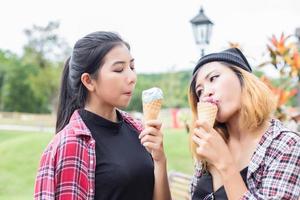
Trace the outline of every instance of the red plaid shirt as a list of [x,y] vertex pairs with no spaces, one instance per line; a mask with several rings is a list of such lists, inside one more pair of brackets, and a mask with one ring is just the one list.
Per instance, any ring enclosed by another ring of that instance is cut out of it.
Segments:
[[[297,200],[300,196],[300,135],[285,128],[279,120],[272,120],[271,125],[267,132],[262,137],[248,166],[247,178],[248,190],[241,199],[244,200],[266,200],[272,199],[277,200],[281,199],[288,200]],[[194,193],[197,183],[202,174],[201,166],[196,163],[195,173],[192,180],[191,187],[191,193]]]
[[[51,200],[49,199],[66,200],[78,199],[87,200],[94,200],[94,193],[95,169],[96,165],[95,142],[91,135],[90,131],[86,126],[76,110],[71,117],[68,125],[63,130],[56,134],[45,150],[42,156],[35,183],[34,198],[36,199]],[[142,129],[142,124],[132,118],[125,112],[121,112],[123,117],[126,122],[136,128],[139,133]]]

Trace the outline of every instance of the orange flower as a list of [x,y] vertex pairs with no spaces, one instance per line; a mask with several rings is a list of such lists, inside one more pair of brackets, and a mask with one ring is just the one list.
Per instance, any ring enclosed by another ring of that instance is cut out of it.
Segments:
[[280,55],[284,55],[288,53],[288,47],[287,49],[285,42],[286,44],[286,40],[291,36],[286,36],[285,38],[284,33],[282,33],[279,40],[274,36],[276,35],[272,35],[271,40],[270,38],[271,43],[274,48],[274,52],[275,51]]
[[287,91],[284,89],[280,87],[277,87],[273,86],[271,82],[267,77],[263,76],[260,79],[268,86],[276,97],[277,99],[277,108],[278,108],[283,105],[287,103],[290,99],[291,98],[297,94],[297,89],[293,89],[289,91]]
[[295,89],[289,91],[285,91],[285,90],[279,88],[278,93],[279,93],[278,96],[278,102],[277,106],[279,107],[287,103],[289,99],[296,95],[297,94],[297,90]]

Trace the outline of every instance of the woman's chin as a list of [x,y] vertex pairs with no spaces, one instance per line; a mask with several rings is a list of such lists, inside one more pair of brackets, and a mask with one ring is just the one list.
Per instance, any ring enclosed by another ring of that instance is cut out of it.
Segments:
[[228,120],[228,118],[221,116],[217,116],[216,119],[217,122],[220,123],[226,123]]
[[121,109],[127,108],[130,102],[123,102],[125,103],[120,103],[117,107]]

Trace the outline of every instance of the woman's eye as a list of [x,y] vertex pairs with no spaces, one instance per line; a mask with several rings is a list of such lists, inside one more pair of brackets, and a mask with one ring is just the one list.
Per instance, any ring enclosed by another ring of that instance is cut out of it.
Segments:
[[196,90],[196,94],[198,98],[199,99],[202,93],[202,90],[198,90],[197,92]]
[[133,72],[135,70],[135,66],[130,66],[130,68]]
[[211,77],[210,78],[210,82],[213,82],[218,76],[219,78],[219,75],[215,75]]
[[115,69],[114,72],[118,72],[119,73],[123,71],[123,68],[117,68],[119,69]]

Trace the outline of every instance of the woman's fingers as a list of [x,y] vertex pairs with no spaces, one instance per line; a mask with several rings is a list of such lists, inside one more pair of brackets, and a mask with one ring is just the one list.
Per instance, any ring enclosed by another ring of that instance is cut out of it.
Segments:
[[205,131],[210,132],[213,127],[211,127],[207,121],[202,121],[204,120],[200,121],[202,120],[197,120],[196,123],[196,127],[199,128],[200,128],[200,127],[204,129]]
[[207,150],[211,148],[210,147],[208,141],[201,139],[198,137],[194,135],[193,134],[192,139],[197,145],[196,151],[197,155],[205,158],[207,155]]
[[159,130],[161,129],[162,123],[161,121],[157,120],[149,120],[145,123],[146,127],[153,127]]
[[153,150],[150,152],[153,153],[152,151],[155,150],[159,150],[161,145],[157,143],[150,142],[146,142],[142,145],[145,146],[148,151],[149,151],[149,149]]
[[157,128],[148,126],[148,127],[145,128],[139,135],[139,139],[143,138],[145,135],[156,135],[160,134],[159,128],[158,130]]
[[145,135],[145,136],[141,138],[141,143],[144,144],[146,142],[158,143],[162,143],[162,138],[160,137],[155,136],[151,135]]
[[194,135],[200,138],[201,139],[207,139],[209,135],[208,136],[209,132],[208,134],[204,129],[200,127],[201,128],[195,128],[194,131]]

